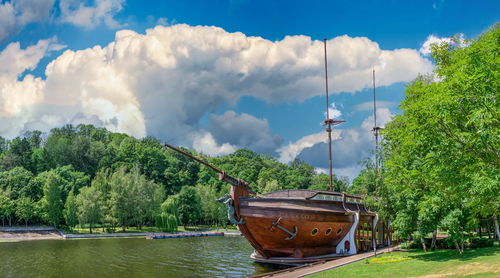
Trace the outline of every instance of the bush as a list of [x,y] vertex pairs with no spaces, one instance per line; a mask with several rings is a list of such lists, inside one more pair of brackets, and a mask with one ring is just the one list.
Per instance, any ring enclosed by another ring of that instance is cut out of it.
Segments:
[[422,248],[422,247],[421,243],[414,240],[410,240],[412,241],[407,241],[402,243],[401,246],[402,249],[417,249]]
[[474,248],[489,247],[494,245],[495,241],[494,239],[480,238],[474,238],[473,237],[472,242],[469,243],[468,247],[470,248]]

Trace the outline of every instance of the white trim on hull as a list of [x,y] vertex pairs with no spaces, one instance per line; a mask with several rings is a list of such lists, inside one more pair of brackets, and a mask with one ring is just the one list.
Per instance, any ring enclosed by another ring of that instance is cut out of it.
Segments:
[[[349,231],[339,243],[337,244],[336,249],[336,254],[347,254],[352,255],[357,254],[357,250],[355,240],[355,235],[356,231],[359,221],[359,212],[352,212],[354,215],[354,222]],[[348,250],[344,250],[346,241],[350,242],[349,243],[349,248]]]

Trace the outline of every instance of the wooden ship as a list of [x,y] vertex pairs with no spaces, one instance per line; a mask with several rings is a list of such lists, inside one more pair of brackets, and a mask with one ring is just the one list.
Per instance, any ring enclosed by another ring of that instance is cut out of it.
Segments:
[[[165,146],[193,159],[219,173],[219,180],[227,182],[231,185],[231,192],[224,201],[228,206],[228,217],[230,222],[234,224],[256,251],[250,256],[257,262],[284,264],[298,264],[331,259],[341,256],[346,256],[378,248],[390,244],[390,235],[386,223],[378,218],[377,213],[367,208],[362,197],[333,191],[332,157],[331,150],[331,127],[345,121],[338,121],[329,118],[328,105],[328,77],[326,60],[326,39],[325,42],[325,70],[326,100],[327,110],[325,124],[329,140],[330,191],[302,190],[283,190],[260,195],[252,191],[248,183],[241,179],[235,178],[205,162],[175,147],[165,144]],[[375,124],[374,130],[377,137],[379,128]]]

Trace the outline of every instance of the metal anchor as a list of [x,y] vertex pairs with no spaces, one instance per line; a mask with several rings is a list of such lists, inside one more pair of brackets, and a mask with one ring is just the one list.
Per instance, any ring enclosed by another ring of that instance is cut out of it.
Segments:
[[277,221],[272,223],[271,231],[272,230],[276,227],[290,235],[289,237],[285,238],[285,240],[290,240],[296,237],[298,232],[298,227],[296,226],[294,226],[294,232],[291,232],[287,229],[280,225],[279,224],[280,220],[281,222],[281,216]]

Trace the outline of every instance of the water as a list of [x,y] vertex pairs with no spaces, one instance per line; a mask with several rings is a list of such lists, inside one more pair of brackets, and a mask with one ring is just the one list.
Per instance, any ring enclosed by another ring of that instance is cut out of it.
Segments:
[[198,238],[184,238],[149,240],[142,238],[60,240],[47,240],[0,243],[0,277],[246,277],[250,275],[263,273],[275,270],[269,266],[254,263],[249,257],[253,250],[243,237],[200,237]]

